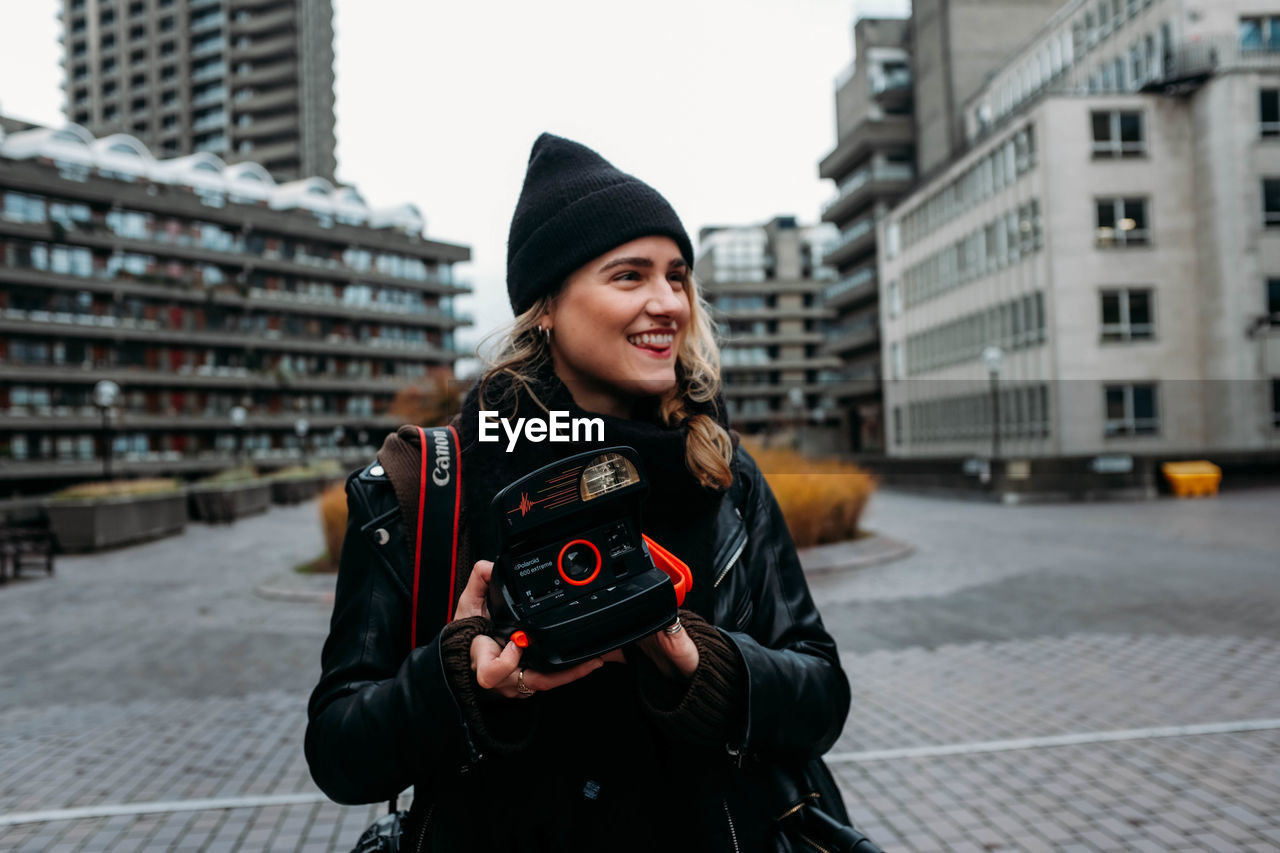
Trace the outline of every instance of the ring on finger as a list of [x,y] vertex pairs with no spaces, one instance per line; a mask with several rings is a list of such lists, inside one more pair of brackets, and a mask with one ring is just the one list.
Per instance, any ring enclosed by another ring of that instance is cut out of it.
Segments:
[[675,635],[676,634],[683,630],[683,626],[678,616],[677,616],[676,621],[671,625],[663,629],[664,633],[669,636]]
[[518,693],[523,696],[532,696],[536,691],[528,687],[525,682],[524,670],[523,668],[518,671],[517,678],[517,684],[516,688]]

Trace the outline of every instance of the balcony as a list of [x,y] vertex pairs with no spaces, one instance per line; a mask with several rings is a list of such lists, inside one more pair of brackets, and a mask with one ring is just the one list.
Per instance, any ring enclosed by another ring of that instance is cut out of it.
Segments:
[[822,393],[838,400],[848,400],[879,395],[881,388],[881,369],[878,361],[846,367],[842,369],[828,372],[822,376]]
[[293,376],[286,381],[274,370],[251,371],[245,368],[200,368],[175,371],[112,366],[20,365],[0,363],[0,379],[14,382],[91,385],[101,379],[111,379],[124,388],[146,387],[151,388],[268,389],[287,387],[298,390],[393,393],[416,380],[405,377],[328,374]]
[[45,311],[28,311],[11,308],[0,310],[0,333],[9,335],[47,332],[50,337],[68,337],[115,341],[167,341],[195,346],[224,347],[273,352],[303,352],[353,357],[394,358],[449,364],[460,357],[461,353],[425,343],[376,338],[365,341],[333,336],[320,340],[306,335],[288,336],[274,329],[264,333],[168,327],[161,321],[86,314],[55,314]]
[[835,309],[848,309],[876,296],[878,292],[878,273],[875,264],[870,264],[854,270],[852,274],[828,286],[823,292],[823,301],[827,307]]
[[875,162],[860,169],[841,182],[836,196],[824,206],[821,220],[838,224],[844,222],[870,204],[880,199],[893,200],[905,194],[915,181],[915,170],[911,164],[887,162]]
[[256,13],[245,10],[238,11],[232,21],[231,27],[235,34],[249,34],[269,32],[280,29],[293,28],[295,23],[295,12],[290,8],[277,9],[279,10]]
[[869,253],[873,253],[876,245],[876,218],[872,215],[867,215],[842,232],[838,240],[830,246],[822,261],[826,265],[840,267]]
[[[301,128],[298,116],[293,113],[255,120],[247,114],[241,113],[232,129],[232,134],[236,143],[242,140],[250,140],[267,136],[277,136],[291,132],[297,134]],[[243,123],[246,118],[250,119],[248,123]]]
[[900,149],[910,145],[914,140],[914,126],[912,116],[889,116],[879,119],[864,118],[841,138],[836,148],[821,161],[819,172],[821,178],[840,180],[873,152],[888,149]]
[[242,45],[238,42],[231,48],[231,59],[233,63],[243,61],[255,62],[295,56],[297,46],[297,39],[290,31],[282,34],[250,39],[248,43]]
[[854,317],[831,328],[827,334],[828,342],[824,349],[826,353],[846,355],[871,346],[879,347],[879,320],[877,312],[868,312]]
[[908,68],[895,68],[875,78],[872,88],[872,97],[888,113],[901,113],[909,111],[913,98],[913,84],[911,72]]
[[240,63],[235,64],[236,72],[234,80],[236,86],[263,87],[285,82],[296,81],[298,77],[298,67],[296,61],[290,60],[257,65],[249,64],[248,70],[240,70]]

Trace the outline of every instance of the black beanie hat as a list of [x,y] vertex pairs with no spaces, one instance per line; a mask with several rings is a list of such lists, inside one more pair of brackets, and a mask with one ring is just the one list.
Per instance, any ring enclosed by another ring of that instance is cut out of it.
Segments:
[[661,194],[635,177],[621,172],[591,149],[570,140],[544,133],[533,143],[523,187],[511,223],[508,242],[507,285],[512,309],[518,316],[543,296],[555,292],[570,274],[589,261],[622,244],[645,236],[666,236],[675,241],[687,263],[693,266],[693,246],[675,211]]

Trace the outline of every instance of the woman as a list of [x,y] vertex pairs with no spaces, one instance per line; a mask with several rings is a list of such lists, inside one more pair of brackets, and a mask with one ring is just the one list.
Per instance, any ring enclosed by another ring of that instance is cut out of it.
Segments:
[[[341,803],[389,800],[412,783],[415,797],[402,850],[501,851],[648,850],[787,850],[775,819],[812,793],[802,769],[834,743],[847,713],[850,693],[833,644],[810,599],[785,523],[759,470],[729,434],[718,394],[718,358],[707,316],[691,278],[692,244],[664,197],[579,144],[545,134],[535,142],[510,232],[507,288],[517,319],[499,360],[467,398],[456,424],[462,445],[463,517],[458,566],[472,566],[450,623],[408,655],[412,564],[405,518],[417,518],[419,460],[416,428],[406,427],[387,439],[377,462],[348,480],[350,516],[322,677],[311,699],[306,747],[312,774],[323,791]],[[643,458],[651,488],[643,510],[643,530],[690,566],[695,579],[676,623],[639,643],[558,673],[521,668],[521,648],[493,640],[486,602],[493,556],[479,521],[497,491],[535,468],[592,446],[632,445]],[[561,411],[605,421],[603,444],[479,442],[482,409],[513,419]],[[827,809],[843,817],[838,795],[828,792]]]

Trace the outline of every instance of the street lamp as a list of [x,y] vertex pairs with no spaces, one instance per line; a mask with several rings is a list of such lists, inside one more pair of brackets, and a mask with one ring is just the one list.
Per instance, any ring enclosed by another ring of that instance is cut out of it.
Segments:
[[304,418],[298,418],[295,423],[295,432],[300,442],[303,464],[307,463],[306,442],[310,427],[308,420]]
[[1003,350],[997,346],[988,346],[983,350],[982,357],[987,369],[990,380],[992,421],[992,460],[998,459],[1000,454],[1000,418],[998,384],[1004,356]]
[[109,416],[112,409],[118,402],[121,390],[118,384],[110,380],[101,380],[95,384],[92,393],[92,402],[100,411],[102,422],[102,436],[104,479],[112,480],[111,461],[113,454]]
[[793,387],[788,390],[788,401],[793,413],[793,447],[799,451],[801,445],[800,434],[805,415],[805,398],[803,388]]
[[247,411],[244,406],[236,405],[230,411],[230,417],[233,427],[235,435],[235,442],[234,453],[238,464],[242,461],[244,453],[244,429],[247,418]]

